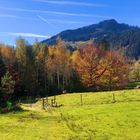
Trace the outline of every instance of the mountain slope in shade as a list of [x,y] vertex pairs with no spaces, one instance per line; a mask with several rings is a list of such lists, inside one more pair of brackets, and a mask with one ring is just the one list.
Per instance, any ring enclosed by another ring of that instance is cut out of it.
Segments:
[[126,24],[121,24],[116,21],[117,20],[112,19],[110,20],[106,20],[99,23],[73,30],[68,30],[64,31],[49,39],[42,41],[44,44],[44,42],[50,45],[52,45],[56,43],[56,41],[57,37],[61,37],[63,41],[72,42],[83,41],[87,41],[91,39],[95,39],[97,42],[101,40],[102,38],[106,38],[106,40],[110,43],[112,47],[116,47],[116,48],[121,50],[128,56],[134,57],[137,58],[140,56],[140,28],[138,27],[130,26]]

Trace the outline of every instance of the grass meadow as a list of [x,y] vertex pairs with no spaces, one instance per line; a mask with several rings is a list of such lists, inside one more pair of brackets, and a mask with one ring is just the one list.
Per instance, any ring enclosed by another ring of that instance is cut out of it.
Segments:
[[[140,140],[140,90],[125,90],[123,91],[105,92],[85,93],[66,94],[57,96],[56,100],[58,104],[63,104],[62,107],[55,108],[51,108],[47,111],[42,110],[42,103],[40,98],[36,103],[31,106],[30,104],[20,104],[23,110],[21,111],[4,114],[0,114],[0,139],[3,140]],[[82,106],[81,104],[81,94],[82,94],[83,99]],[[113,93],[115,96],[115,100],[114,102]],[[48,97],[51,99],[52,97]]]

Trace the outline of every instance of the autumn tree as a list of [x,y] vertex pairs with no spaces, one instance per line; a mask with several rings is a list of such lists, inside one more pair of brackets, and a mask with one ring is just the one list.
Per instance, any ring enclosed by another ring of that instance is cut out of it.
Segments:
[[73,63],[74,63],[75,67],[75,68],[77,72],[81,78],[82,83],[86,86],[89,87],[95,87],[98,81],[105,72],[107,68],[107,66],[105,62],[104,61],[103,56],[104,52],[99,48],[98,48],[94,45],[88,45],[88,46],[81,48],[78,52],[76,58]]
[[85,88],[81,81],[81,77],[80,76],[77,72],[76,68],[77,64],[76,66],[77,62],[78,58],[79,60],[78,56],[79,58],[79,52],[80,51],[76,50],[72,53],[71,58],[71,69],[72,67],[71,75],[70,90],[72,92],[81,92],[85,90]]
[[2,44],[0,44],[0,54],[1,64],[2,62],[3,64],[0,65],[2,66],[4,64],[4,65],[1,69],[1,70],[5,68],[6,69],[10,71],[11,66],[12,67],[14,67],[15,63],[15,59],[14,50],[12,47]]
[[0,48],[1,56],[4,62],[7,66],[7,67],[10,66],[10,65],[15,63],[15,55],[14,48],[10,47],[12,46],[4,45],[4,44],[0,46]]
[[34,92],[39,92],[36,94],[41,94],[39,93],[47,95],[47,72],[45,67],[47,55],[48,55],[48,48],[47,44],[43,43],[43,44],[38,42],[37,40],[33,45],[32,51],[33,51],[34,66],[34,70],[33,73],[34,71],[35,85],[35,90],[36,88],[38,89]]
[[0,86],[1,84],[1,79],[4,75],[6,71],[6,68],[4,63],[1,57],[0,58]]
[[104,74],[100,80],[100,86],[101,84],[104,88],[105,90],[107,87],[107,90],[120,89],[124,88],[127,85],[128,81],[128,72],[129,72],[128,68],[128,64],[125,57],[119,52],[117,51],[111,50],[113,51],[108,51],[108,52],[105,58],[106,59],[107,67],[107,68]]
[[50,85],[56,85],[57,90],[61,90],[59,91],[65,90],[68,85],[70,81],[71,73],[71,69],[70,64],[71,62],[70,57],[70,53],[67,49],[64,42],[59,38],[56,45],[50,48],[49,47],[49,52],[48,56],[46,60],[46,67],[48,72],[49,84]]

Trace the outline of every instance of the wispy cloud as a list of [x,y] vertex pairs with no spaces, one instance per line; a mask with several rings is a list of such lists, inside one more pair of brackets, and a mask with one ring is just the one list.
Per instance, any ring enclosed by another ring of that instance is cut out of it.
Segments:
[[23,17],[15,15],[5,14],[0,14],[0,18],[11,18],[18,19],[31,20],[38,20],[36,18],[28,17]]
[[63,20],[53,19],[47,19],[50,21],[64,24],[92,24],[92,22],[88,22],[78,21],[74,21],[70,20],[72,21],[67,20]]
[[42,2],[52,4],[66,5],[71,5],[80,6],[84,6],[97,7],[107,7],[107,5],[99,4],[90,3],[82,2],[66,1],[62,0],[57,1],[59,0],[32,0],[38,2]]
[[29,33],[21,33],[7,32],[0,32],[0,35],[3,36],[20,36],[25,37],[38,38],[50,38],[50,36],[37,34]]
[[36,13],[36,14],[40,13],[49,14],[59,15],[68,16],[73,16],[86,17],[90,17],[101,18],[105,19],[108,18],[112,18],[108,16],[97,15],[91,14],[86,14],[82,13],[84,14],[80,13],[81,14],[77,13],[71,13],[65,12],[51,11],[36,10],[26,9],[18,8],[14,8],[0,7],[0,9],[13,11],[24,12]]
[[[92,24],[91,22],[82,22],[82,21],[68,21],[68,20],[58,20],[58,19],[46,19],[46,18],[44,18],[43,16],[37,15],[38,18],[44,22],[50,25],[50,26],[53,26],[53,27],[58,29],[58,27],[55,26],[53,23],[61,23],[61,24],[83,24],[83,23],[86,23],[87,24],[88,23],[88,24]],[[52,23],[52,22],[54,22]]]
[[52,26],[56,26],[55,25],[51,23],[54,22],[66,24],[80,24],[81,22],[81,24],[85,23],[92,24],[91,22],[87,22],[77,21],[71,21],[65,20],[51,19],[47,19],[39,15],[37,15],[39,19],[40,19],[44,22]]
[[50,21],[43,17],[39,15],[37,15],[39,19],[51,26],[56,29],[58,29],[58,27],[50,22]]
[[36,16],[44,22],[48,24],[51,24],[48,20],[43,17],[39,15]]
[[48,24],[54,27],[54,25],[56,29],[57,28],[54,24],[54,23],[67,24],[92,24],[92,22],[88,22],[78,21],[74,21],[70,20],[72,21],[67,20],[53,19],[47,19],[39,15],[36,16],[39,18],[27,17],[23,17],[15,15],[4,14],[0,14],[0,18],[11,18],[15,19],[30,20],[34,20],[38,21],[39,19]]

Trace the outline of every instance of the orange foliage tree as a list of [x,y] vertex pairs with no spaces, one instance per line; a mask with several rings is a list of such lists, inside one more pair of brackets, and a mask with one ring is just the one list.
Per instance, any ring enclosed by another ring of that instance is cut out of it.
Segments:
[[78,51],[73,55],[75,55],[73,61],[76,72],[77,72],[81,79],[81,81],[86,87],[91,88],[95,87],[103,88],[100,90],[105,90],[109,89],[110,90],[115,89],[122,88],[127,84],[128,80],[128,65],[127,65],[125,57],[120,53],[116,51],[105,50],[97,47],[94,45],[89,45],[85,47],[84,47]]
[[59,39],[57,42],[57,45],[55,46],[50,47],[48,51],[48,56],[46,60],[46,67],[48,74],[48,78],[49,86],[54,85],[52,84],[56,85],[57,89],[64,90],[65,90],[69,83],[70,78],[71,74],[70,59],[70,53],[67,49],[64,42],[63,41]]
[[100,80],[100,84],[107,88],[107,90],[118,89],[120,89],[126,86],[128,82],[129,67],[126,59],[120,52],[116,51],[112,51],[114,50],[110,51],[109,51],[106,56],[107,67],[106,71],[103,76]]
[[88,87],[92,87],[96,85],[98,80],[99,80],[102,75],[104,74],[107,69],[107,66],[105,62],[105,59],[103,59],[103,54],[106,52],[104,52],[100,49],[98,48],[94,45],[89,45],[85,47],[84,47],[78,51],[77,55],[73,61],[75,68],[75,69],[81,78],[82,83],[86,86]]

